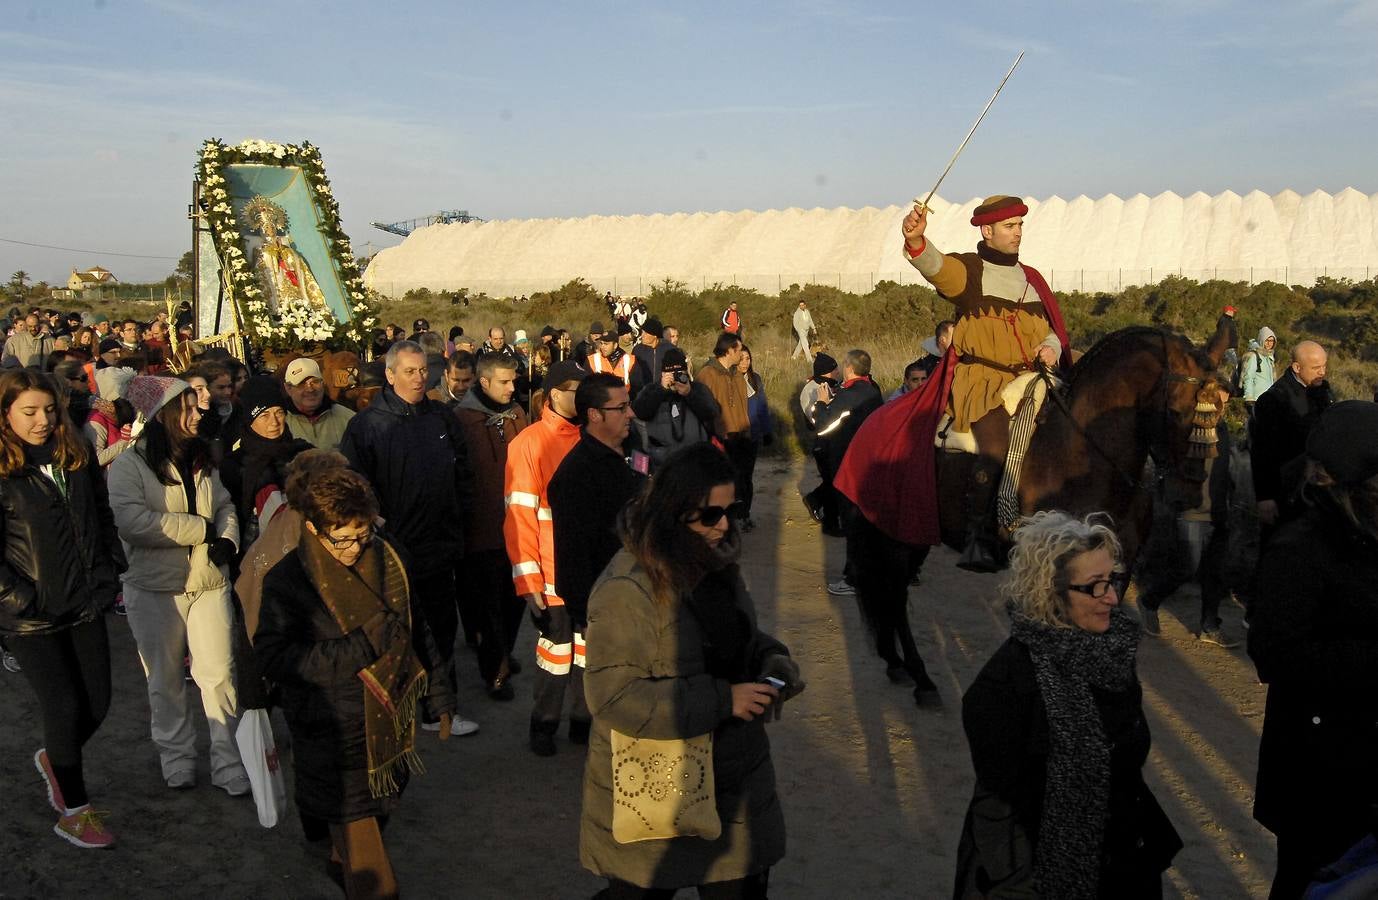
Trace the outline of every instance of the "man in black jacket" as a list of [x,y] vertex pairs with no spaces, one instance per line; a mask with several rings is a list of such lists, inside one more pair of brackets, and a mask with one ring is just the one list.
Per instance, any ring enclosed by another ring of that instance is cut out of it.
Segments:
[[717,402],[706,386],[693,380],[689,373],[687,360],[682,350],[662,343],[668,348],[663,357],[661,374],[657,382],[645,385],[635,396],[632,409],[645,426],[646,450],[654,467],[662,464],[669,455],[678,449],[711,439],[713,424],[720,412]]
[[[617,530],[617,515],[640,488],[645,477],[631,469],[621,450],[634,418],[626,387],[618,376],[605,373],[590,375],[580,382],[574,399],[582,430],[580,441],[564,456],[548,487],[554,536],[556,592],[564,600],[576,633],[582,633],[587,622],[588,599],[596,579],[621,546]],[[571,718],[570,733],[572,743],[586,743],[590,721]],[[582,664],[573,666],[570,687],[575,695],[575,709],[582,709]],[[545,711],[558,722],[561,709]]]
[[663,340],[664,328],[659,318],[652,317],[647,319],[642,326],[637,345],[631,350],[636,362],[632,372],[631,393],[633,398],[637,398],[645,387],[661,382],[660,376],[666,353],[671,349],[669,343]]
[[1306,440],[1316,421],[1333,400],[1326,376],[1327,353],[1319,343],[1307,340],[1295,345],[1289,369],[1256,400],[1250,438],[1252,473],[1259,519],[1264,528],[1265,540],[1276,525],[1297,512]]
[[[473,478],[458,421],[444,405],[426,397],[427,369],[425,351],[413,341],[394,342],[384,359],[387,384],[348,425],[339,448],[354,469],[367,477],[378,497],[381,515],[410,556],[409,571],[413,595],[419,597],[444,668],[431,676],[447,678],[452,690],[456,687],[453,658],[458,617],[453,564],[463,555],[462,510],[473,501]],[[452,735],[474,733],[479,726],[456,715],[452,720]]]
[[578,365],[584,366],[586,358],[598,352],[597,343],[606,331],[601,322],[595,322],[590,324],[586,339],[580,341],[574,348],[572,357]]
[[[866,351],[855,349],[845,355],[842,365],[843,382],[835,392],[831,384],[825,381],[819,385],[817,398],[808,414],[815,427],[815,442],[813,454],[825,483],[831,485],[831,479],[836,473],[855,433],[871,412],[883,405],[883,395],[870,377],[871,359]],[[831,516],[824,512],[825,533],[840,536],[829,530]]]

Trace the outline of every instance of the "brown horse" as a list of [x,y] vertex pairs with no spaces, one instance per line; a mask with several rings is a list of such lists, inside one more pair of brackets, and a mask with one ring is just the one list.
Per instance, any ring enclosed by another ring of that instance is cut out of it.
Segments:
[[[1051,392],[1042,409],[1022,467],[1019,489],[1020,509],[1023,514],[1055,508],[1079,515],[1099,511],[1111,514],[1124,547],[1126,563],[1132,563],[1151,520],[1153,486],[1143,475],[1149,458],[1171,497],[1198,497],[1205,471],[1190,445],[1198,394],[1210,394],[1219,382],[1215,372],[1224,353],[1236,341],[1233,320],[1223,316],[1205,350],[1196,347],[1185,337],[1157,327],[1130,327],[1109,334],[1078,360],[1059,394]],[[940,453],[938,469],[943,542],[960,551],[964,537],[965,516],[962,505],[970,463],[968,454]]]
[[[1096,344],[1074,366],[1060,392],[1049,392],[1023,463],[1019,487],[1020,510],[1024,514],[1055,508],[1075,514],[1109,512],[1123,544],[1125,568],[1131,568],[1151,526],[1154,494],[1199,501],[1205,478],[1201,447],[1193,447],[1193,429],[1203,430],[1196,413],[1204,398],[1217,405],[1217,369],[1226,350],[1237,342],[1233,320],[1223,316],[1205,350],[1195,347],[1187,338],[1159,328],[1133,327],[1114,332]],[[903,592],[858,590],[863,616],[876,634],[880,655],[888,661],[893,679],[901,668],[916,682],[915,697],[921,704],[932,698],[936,689],[926,673],[910,630]],[[973,456],[964,453],[938,452],[939,512],[943,542],[960,552],[965,538],[964,494]],[[905,546],[878,535],[872,539],[890,548],[890,557]],[[912,568],[921,564],[928,548],[910,548],[918,557],[907,557]],[[1150,457],[1154,462],[1155,480],[1144,477]],[[909,573],[895,573],[901,586],[907,583]],[[1165,494],[1153,490],[1161,479]],[[895,654],[895,641],[904,660]]]
[[1125,565],[1132,565],[1151,525],[1153,488],[1143,475],[1150,456],[1168,497],[1199,498],[1206,475],[1200,454],[1192,445],[1193,422],[1200,398],[1214,404],[1221,384],[1216,373],[1224,354],[1237,340],[1233,319],[1223,315],[1205,349],[1197,348],[1185,337],[1159,328],[1133,327],[1114,332],[1095,345],[1071,370],[1064,396],[1045,404],[1022,470],[1019,494],[1023,513],[1056,508],[1079,515],[1102,510],[1112,516],[1123,544]]

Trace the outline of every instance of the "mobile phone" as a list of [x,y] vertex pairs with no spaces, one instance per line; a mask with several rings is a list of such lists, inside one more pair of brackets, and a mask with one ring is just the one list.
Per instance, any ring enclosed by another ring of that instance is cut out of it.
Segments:
[[761,683],[769,685],[779,690],[783,690],[787,686],[785,681],[773,676],[766,676],[761,679]]

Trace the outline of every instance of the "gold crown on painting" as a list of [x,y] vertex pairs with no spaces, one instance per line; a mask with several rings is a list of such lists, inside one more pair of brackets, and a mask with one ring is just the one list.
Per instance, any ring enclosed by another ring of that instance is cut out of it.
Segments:
[[252,230],[264,231],[270,228],[275,234],[282,234],[287,231],[288,223],[288,216],[283,208],[262,195],[258,195],[252,198],[241,212],[241,219]]

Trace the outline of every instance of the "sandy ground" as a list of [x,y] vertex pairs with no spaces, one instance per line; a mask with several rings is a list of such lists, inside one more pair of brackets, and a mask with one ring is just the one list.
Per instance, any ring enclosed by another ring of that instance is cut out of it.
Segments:
[[[745,570],[765,626],[792,648],[810,685],[770,730],[788,825],[789,855],[772,874],[773,897],[937,898],[950,894],[958,838],[973,779],[960,720],[960,695],[1007,632],[1006,621],[995,600],[996,578],[963,573],[948,550],[935,551],[910,599],[918,644],[943,695],[942,708],[919,710],[905,687],[889,684],[864,635],[853,597],[830,597],[823,586],[842,569],[842,541],[823,538],[798,499],[798,486],[811,482],[802,465],[764,461],[758,472],[755,517],[759,528],[745,539]],[[111,616],[115,696],[109,719],[87,748],[87,784],[121,844],[111,852],[82,851],[59,840],[30,756],[42,740],[36,706],[22,677],[0,672],[0,778],[5,814],[0,821],[0,897],[156,897],[195,894],[216,898],[338,897],[318,851],[304,842],[294,812],[274,831],[259,827],[251,800],[234,800],[208,785],[204,750],[199,788],[176,793],[164,788],[147,728],[147,701],[132,638],[124,621]],[[529,676],[518,676],[519,699],[509,705],[492,702],[481,692],[472,651],[461,649],[462,711],[482,724],[481,733],[442,745],[430,734],[420,742],[428,773],[413,780],[386,836],[406,895],[484,898],[586,898],[601,885],[578,865],[577,842],[583,753],[562,741],[557,757],[540,760],[525,749]],[[1264,896],[1273,864],[1273,841],[1250,817],[1264,694],[1243,651],[1199,645],[1183,624],[1196,616],[1195,596],[1187,588],[1163,610],[1164,635],[1144,642],[1139,661],[1154,740],[1147,778],[1187,844],[1168,876],[1168,896],[1224,898]],[[1240,611],[1226,608],[1226,627],[1240,635]],[[279,741],[289,738],[279,718]]]

